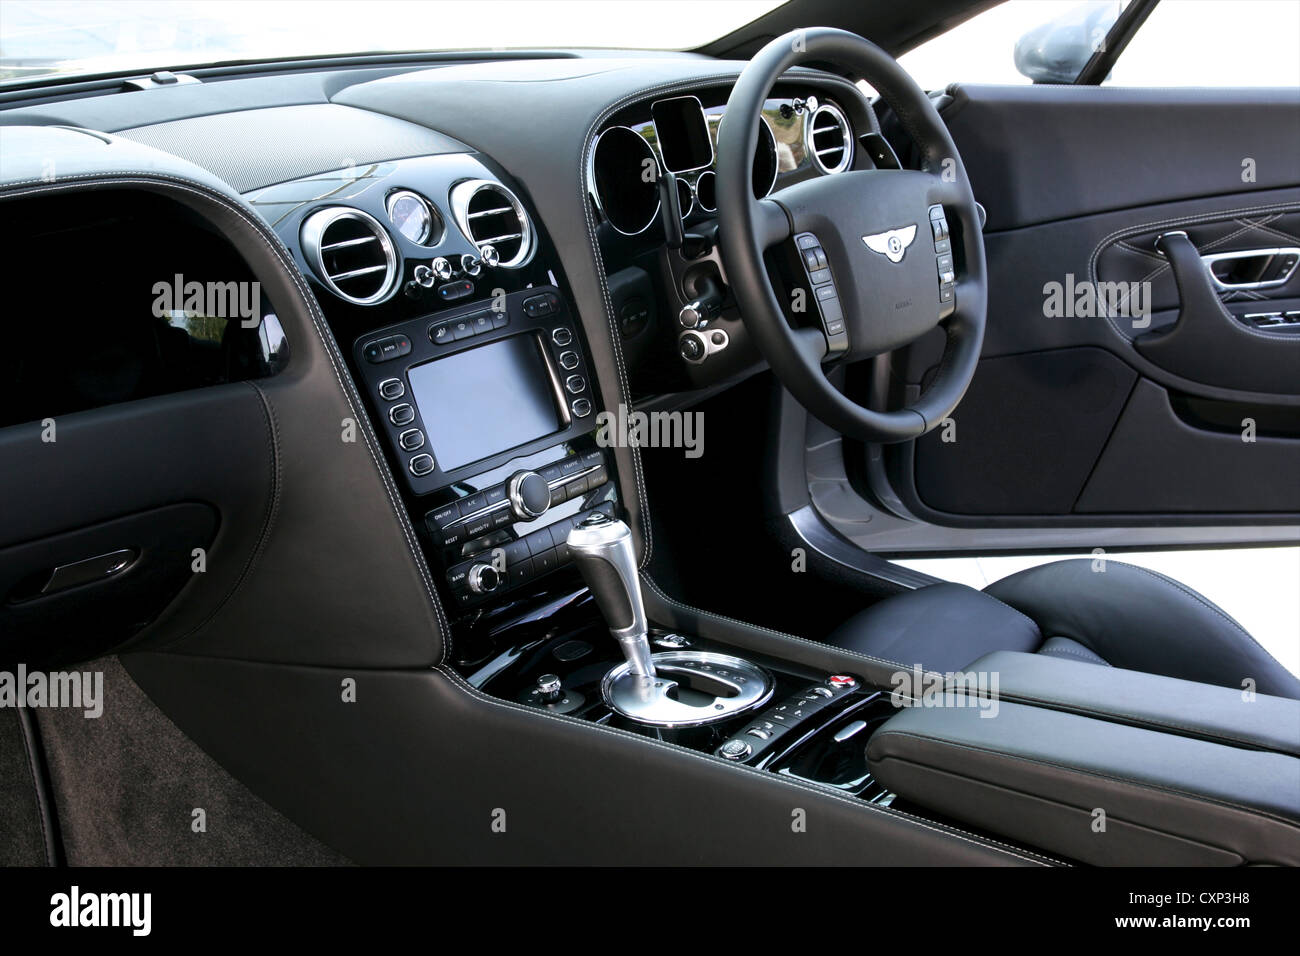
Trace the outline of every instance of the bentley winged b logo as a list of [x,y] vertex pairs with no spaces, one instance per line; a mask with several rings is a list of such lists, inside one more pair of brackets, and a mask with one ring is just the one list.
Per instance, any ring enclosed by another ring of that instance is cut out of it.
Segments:
[[914,240],[918,226],[913,224],[907,226],[872,235],[861,237],[867,247],[876,253],[884,255],[892,262],[896,263],[901,261],[906,250]]

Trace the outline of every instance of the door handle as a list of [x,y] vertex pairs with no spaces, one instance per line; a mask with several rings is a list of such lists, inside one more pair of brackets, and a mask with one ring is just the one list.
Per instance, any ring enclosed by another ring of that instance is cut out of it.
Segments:
[[1201,259],[1209,273],[1212,281],[1218,290],[1227,291],[1266,289],[1285,285],[1294,274],[1300,262],[1300,247],[1275,247],[1231,251],[1202,255]]
[[124,571],[134,563],[139,555],[138,549],[126,548],[55,567],[37,596],[47,596],[74,587],[112,577]]

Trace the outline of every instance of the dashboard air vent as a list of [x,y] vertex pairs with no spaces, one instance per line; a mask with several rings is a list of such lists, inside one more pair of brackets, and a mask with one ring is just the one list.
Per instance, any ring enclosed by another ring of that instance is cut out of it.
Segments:
[[848,168],[852,160],[853,140],[847,119],[838,108],[830,104],[823,104],[811,113],[808,122],[808,148],[818,169],[827,174],[839,173]]
[[533,232],[531,222],[516,196],[502,184],[487,180],[470,180],[456,185],[450,193],[450,205],[457,222],[465,236],[480,250],[490,245],[496,250],[499,268],[513,268],[522,265],[532,252]]
[[384,301],[396,290],[399,276],[397,255],[387,231],[372,216],[359,210],[345,207],[329,207],[312,213],[303,223],[301,237],[304,255],[322,281],[336,294],[347,301],[359,305],[371,305]]

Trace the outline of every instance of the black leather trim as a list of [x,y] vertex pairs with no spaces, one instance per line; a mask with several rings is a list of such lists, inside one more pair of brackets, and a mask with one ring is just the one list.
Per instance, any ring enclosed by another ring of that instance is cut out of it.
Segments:
[[[1221,865],[1242,862],[1300,865],[1300,760],[1287,755],[1245,749],[1001,701],[995,716],[988,720],[974,707],[931,707],[906,710],[892,718],[869,740],[868,761],[880,782],[908,799],[961,820],[1084,862],[1109,865]],[[1105,830],[1093,827],[1098,809],[1105,812]]]
[[[448,670],[354,672],[205,659],[199,667],[174,655],[146,653],[121,657],[132,677],[181,728],[251,789],[312,834],[362,864],[841,865],[1051,865],[1052,859],[858,800],[827,788],[800,782],[630,733],[482,695]],[[339,702],[340,679],[357,679],[357,703]],[[810,822],[804,834],[792,831],[793,812],[802,809]],[[496,811],[504,811],[506,831],[493,832]],[[330,746],[301,746],[304,739],[329,741]]]
[[[162,194],[193,209],[238,248],[276,310],[294,351],[288,370],[252,389],[240,388],[257,409],[259,441],[267,441],[259,393],[273,424],[267,461],[280,461],[273,523],[257,557],[257,573],[244,576],[216,615],[196,628],[162,618],[154,625],[150,638],[178,642],[177,650],[260,659],[369,667],[429,665],[439,660],[446,630],[423,558],[360,401],[322,314],[287,250],[264,222],[228,187],[207,172],[164,153],[120,139],[92,138],[72,129],[7,127],[0,199],[85,190],[143,190]],[[217,434],[198,433],[171,447],[141,438],[132,457],[117,450],[118,467],[155,466],[185,452],[187,441],[217,441]],[[107,414],[132,415],[167,405],[161,400],[106,409]],[[178,402],[214,400],[212,389],[174,397]],[[344,419],[352,419],[359,442],[342,441]],[[355,594],[358,600],[322,603],[321,594]],[[59,173],[52,182],[40,174],[48,160]],[[372,550],[356,561],[357,543],[365,541]],[[39,486],[29,486],[42,515]],[[192,612],[187,600],[176,614]]]
[[1053,658],[1041,652],[1034,655],[1000,650],[972,662],[968,670],[998,675],[998,698],[1211,741],[1229,746],[1265,750],[1300,757],[1300,700],[1265,695],[1113,667],[1099,667],[1085,661]]

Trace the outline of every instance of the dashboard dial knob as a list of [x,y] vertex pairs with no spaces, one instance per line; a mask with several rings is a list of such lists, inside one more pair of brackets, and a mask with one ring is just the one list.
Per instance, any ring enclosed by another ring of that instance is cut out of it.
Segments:
[[461,256],[461,269],[467,275],[473,277],[478,276],[482,270],[482,259],[471,254],[466,254]]
[[562,682],[556,674],[542,674],[537,679],[537,687],[540,697],[548,704],[559,700],[563,694]]
[[482,594],[489,593],[497,589],[500,583],[500,574],[492,565],[480,563],[472,566],[469,571],[467,577],[470,590],[475,593]]
[[451,262],[444,257],[438,257],[431,261],[431,267],[434,274],[438,280],[443,281],[449,280],[453,274],[453,268]]
[[508,496],[512,511],[518,519],[527,521],[539,517],[549,508],[551,500],[549,483],[534,471],[520,471],[510,478],[507,486]]
[[480,247],[480,259],[482,264],[490,268],[496,267],[499,263],[500,259],[498,251],[492,245],[488,244]]

